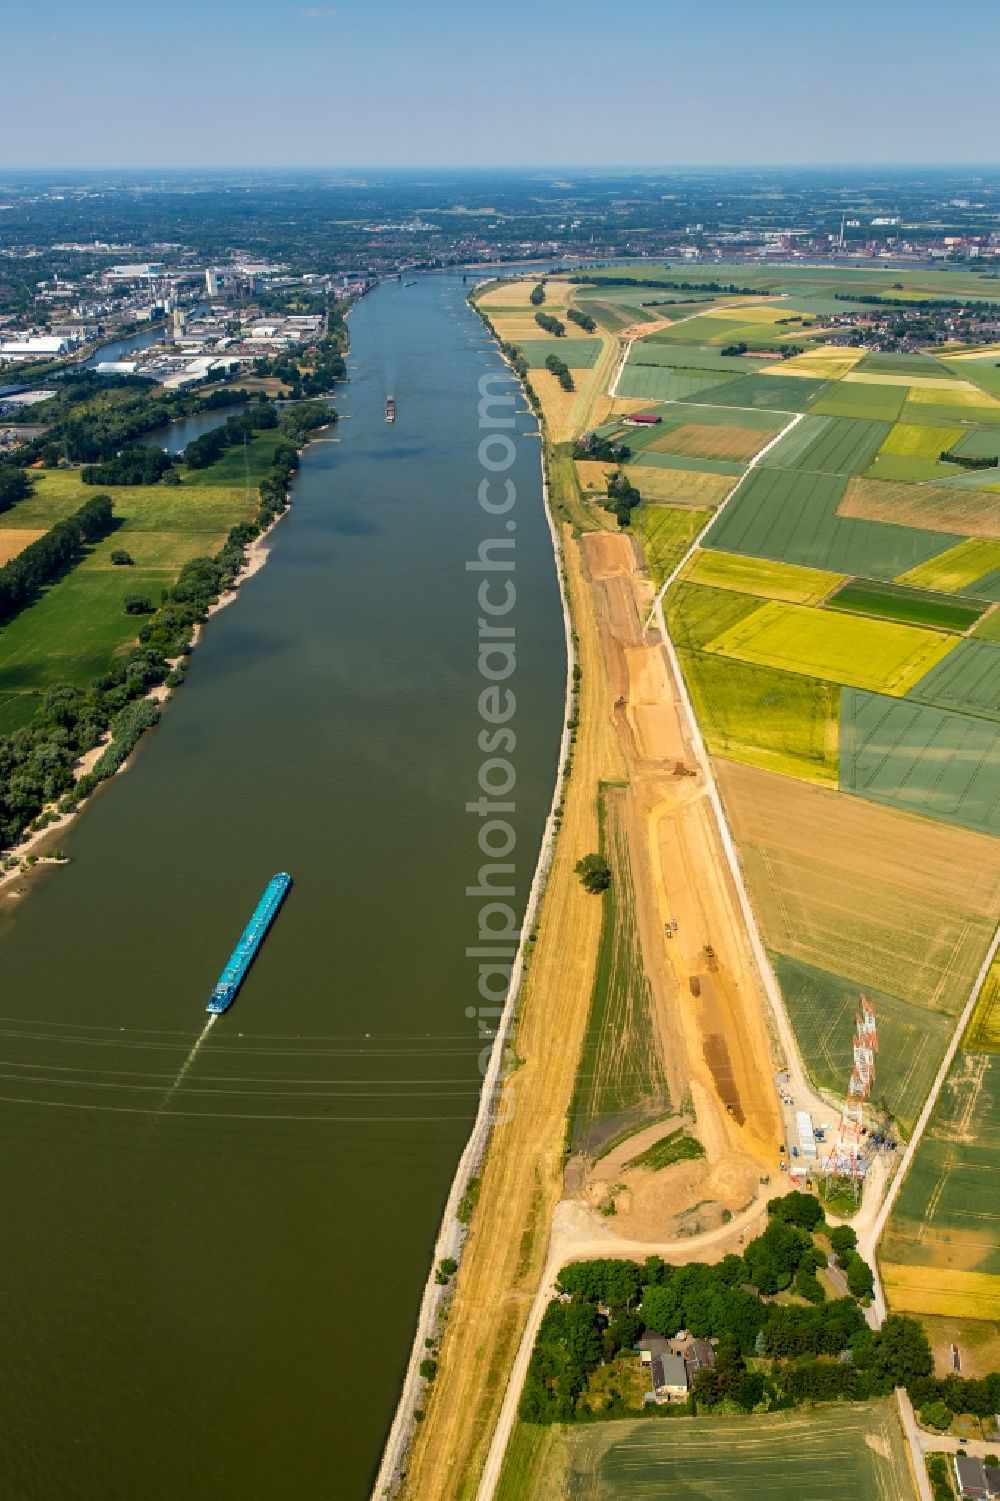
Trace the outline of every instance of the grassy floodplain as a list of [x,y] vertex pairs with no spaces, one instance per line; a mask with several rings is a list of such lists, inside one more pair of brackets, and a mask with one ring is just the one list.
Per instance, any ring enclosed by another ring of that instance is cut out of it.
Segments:
[[[160,591],[174,582],[183,563],[194,557],[215,554],[234,523],[257,515],[257,490],[282,435],[269,431],[256,434],[247,446],[247,469],[242,446],[203,470],[182,471],[181,485],[105,487],[121,525],[107,538],[95,545],[81,565],[43,591],[39,598],[0,631],[0,732],[15,728],[31,717],[41,693],[57,682],[85,686],[104,670],[115,650],[134,641],[141,618],[124,614],[124,595],[139,592],[158,604]],[[0,516],[0,531],[28,526],[46,530],[102,490],[84,485],[78,470],[43,471],[34,478],[34,495]],[[111,564],[110,553],[120,547],[134,558],[133,566],[118,567]]]
[[604,852],[612,871],[612,884],[603,896],[604,918],[591,1010],[570,1113],[570,1135],[574,1149],[595,1152],[610,1139],[667,1113],[670,1103],[654,1025],[652,996],[639,945],[626,830],[621,810],[621,788],[604,788]]

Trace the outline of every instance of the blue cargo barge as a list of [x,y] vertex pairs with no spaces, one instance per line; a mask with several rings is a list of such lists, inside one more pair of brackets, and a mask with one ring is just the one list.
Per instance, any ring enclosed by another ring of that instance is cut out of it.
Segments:
[[256,954],[292,883],[291,875],[280,872],[270,880],[247,926],[241,936],[218,980],[206,1008],[210,1014],[222,1014],[231,1006]]

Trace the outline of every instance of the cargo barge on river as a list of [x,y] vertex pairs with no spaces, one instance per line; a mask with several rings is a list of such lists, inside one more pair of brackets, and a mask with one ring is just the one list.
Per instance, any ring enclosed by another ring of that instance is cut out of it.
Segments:
[[220,976],[206,1007],[207,1012],[216,1015],[223,1013],[231,1006],[246,975],[292,883],[291,875],[283,872],[272,877]]

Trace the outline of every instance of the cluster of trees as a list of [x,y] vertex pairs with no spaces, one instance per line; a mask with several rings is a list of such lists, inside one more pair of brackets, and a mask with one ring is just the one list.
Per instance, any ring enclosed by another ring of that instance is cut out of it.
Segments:
[[231,415],[224,424],[205,433],[188,443],[183,454],[184,461],[190,469],[203,469],[217,461],[226,450],[253,436],[255,432],[273,429],[278,426],[278,413],[274,405],[264,398],[251,405],[245,413]]
[[0,513],[9,509],[20,500],[25,499],[31,494],[31,482],[24,470],[8,464],[0,464]]
[[[824,1295],[811,1306],[766,1301],[773,1293],[795,1286],[804,1267],[812,1278],[823,1257],[813,1241],[813,1232],[822,1228],[822,1208],[811,1195],[796,1193],[772,1202],[767,1230],[747,1246],[742,1256],[728,1255],[718,1265],[695,1264],[675,1267],[652,1255],[643,1264],[609,1259],[570,1264],[558,1276],[559,1299],[550,1305],[542,1321],[521,1400],[520,1415],[525,1421],[541,1423],[579,1418],[579,1399],[593,1370],[622,1350],[633,1349],[643,1326],[669,1338],[683,1330],[717,1342],[715,1367],[697,1373],[689,1400],[679,1410],[693,1412],[729,1404],[744,1409],[789,1407],[800,1401],[845,1398],[860,1400],[887,1393],[900,1384],[933,1398],[938,1386],[930,1380],[931,1352],[920,1324],[904,1316],[889,1317],[878,1332],[868,1328],[855,1297],[827,1301]],[[841,1236],[842,1254],[857,1255]],[[980,1402],[1000,1396],[984,1389]]]
[[623,470],[618,470],[608,476],[606,508],[615,514],[620,528],[624,529],[629,526],[632,512],[641,502],[641,493],[628,479]]
[[571,307],[567,312],[567,318],[572,321],[585,331],[589,333],[593,333],[597,330],[597,325],[594,319],[590,315]]
[[577,459],[590,459],[613,464],[624,464],[632,457],[632,451],[627,445],[591,431],[582,435],[574,444],[573,457]]
[[970,308],[969,299],[941,298],[920,298],[919,303],[914,303],[911,299],[875,294],[834,293],[835,299],[861,304],[905,308],[916,311],[942,310],[957,311],[973,310],[979,315],[994,318],[1000,315],[1000,304],[976,299]]
[[31,601],[42,587],[55,579],[80,558],[87,543],[107,535],[115,525],[109,496],[100,495],[92,498],[70,516],[58,522],[47,532],[24,549],[0,569],[0,619],[9,619]]
[[746,354],[748,349],[748,344],[742,341],[738,341],[722,348],[720,351],[721,356],[734,357],[742,356]]
[[565,326],[562,321],[549,314],[539,312],[535,314],[535,321],[540,327],[558,337],[565,336]]
[[170,456],[158,448],[137,446],[124,449],[113,458],[94,465],[85,466],[81,473],[82,482],[88,485],[104,484],[112,486],[123,485],[149,485],[157,483],[173,465]]
[[939,455],[940,461],[955,464],[968,470],[984,470],[998,467],[1000,460],[997,456],[982,456],[962,455],[952,450],[942,450]]
[[529,299],[533,306],[540,307],[545,300],[546,294],[544,282],[539,282],[533,288],[530,294]]
[[556,375],[562,388],[567,391],[575,390],[572,374],[568,366],[554,354],[546,357],[545,366],[552,374]]
[[[281,424],[290,441],[278,445],[273,466],[260,488],[260,507],[255,521],[240,522],[230,530],[225,544],[214,557],[195,558],[184,565],[175,584],[163,592],[162,603],[139,628],[137,646],[114,657],[108,669],[87,690],[64,684],[50,689],[29,725],[0,738],[0,848],[13,844],[50,802],[60,799],[60,810],[70,810],[124,760],[145,728],[155,721],[155,705],[141,703],[154,685],[181,677],[170,661],[188,653],[194,630],[218,595],[233,583],[245,560],[247,547],[286,505],[287,480],[299,458],[295,444],[305,432],[336,418],[325,402],[309,402],[283,412]],[[78,538],[81,514],[87,513],[88,527],[111,515],[111,498],[97,495],[63,525],[75,525]],[[91,772],[74,781],[74,763],[110,730],[113,740]]]
[[932,1374],[921,1375],[909,1386],[910,1396],[927,1427],[947,1428],[955,1414],[970,1413],[985,1418],[1000,1411],[1000,1373],[994,1372],[982,1379],[967,1379],[953,1373],[944,1378],[935,1378]]

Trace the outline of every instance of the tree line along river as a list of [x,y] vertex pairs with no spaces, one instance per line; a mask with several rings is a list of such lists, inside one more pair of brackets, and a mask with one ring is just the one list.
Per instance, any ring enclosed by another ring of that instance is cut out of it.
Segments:
[[[0,1162],[2,1291],[0,1493],[27,1501],[309,1497],[366,1498],[398,1393],[442,1203],[476,1107],[482,1044],[476,1021],[476,904],[465,895],[483,860],[467,802],[479,796],[478,582],[464,565],[499,525],[479,508],[479,377],[502,368],[466,301],[460,274],[380,287],[350,315],[352,381],[339,392],[337,440],[309,447],[267,566],[207,628],[184,685],[124,776],[112,780],[60,841],[73,863],[36,875],[30,897],[0,924]],[[552,788],[563,711],[564,647],[555,569],[543,510],[535,419],[520,410],[515,425],[516,543],[516,904],[526,896]],[[234,1007],[214,1025],[174,1092],[169,1092],[205,1024],[205,1000],[268,878],[284,869],[296,883]],[[386,391],[396,393],[398,421],[384,422]]]

